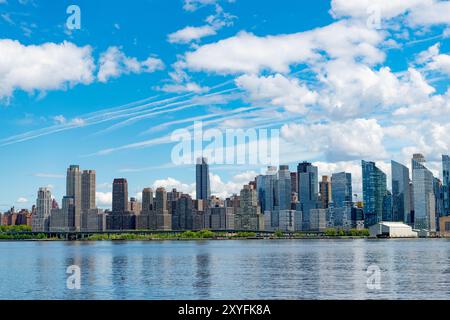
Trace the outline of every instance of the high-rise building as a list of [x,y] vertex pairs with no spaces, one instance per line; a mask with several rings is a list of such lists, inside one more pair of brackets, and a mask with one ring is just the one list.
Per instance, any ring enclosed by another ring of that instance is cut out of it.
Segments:
[[208,209],[210,216],[211,221],[210,226],[212,230],[235,230],[235,215],[233,212],[233,208],[229,207],[214,207]]
[[352,178],[351,173],[341,172],[339,173],[333,173],[331,177],[331,191],[332,197],[333,207],[338,208],[346,207],[352,205]]
[[291,177],[291,191],[297,193],[298,193],[298,185],[297,172],[292,172],[290,173]]
[[439,178],[434,177],[433,182],[433,190],[435,198],[435,209],[436,231],[440,231],[440,227],[439,222],[440,217],[445,216],[444,203],[444,188],[442,182]]
[[129,211],[128,186],[127,180],[123,178],[114,179],[113,186],[112,212],[108,214],[106,218],[107,230],[132,230],[136,228],[136,215]]
[[124,213],[128,211],[128,185],[127,180],[123,178],[118,178],[120,179],[114,179],[113,186],[112,212],[115,214],[122,213]]
[[369,162],[362,160],[363,195],[365,219],[366,226],[370,226],[382,221],[384,204],[385,197],[387,193],[386,178],[386,174],[377,167],[374,162]]
[[197,158],[196,173],[196,196],[197,200],[208,200],[210,197],[210,185],[209,170],[209,166],[207,163],[207,159],[203,157],[198,159]]
[[156,228],[159,230],[171,230],[172,228],[172,218],[168,211],[167,206],[167,193],[165,189],[163,188],[160,188],[156,189],[155,205],[156,217]]
[[190,196],[186,194],[182,194],[176,201],[176,209],[172,217],[172,230],[193,230],[193,202]]
[[392,193],[388,190],[387,190],[385,195],[383,198],[383,204],[382,221],[393,221],[392,198]]
[[288,165],[280,165],[277,176],[277,179],[275,185],[276,193],[278,201],[275,205],[277,210],[290,210],[291,206],[291,177]]
[[251,185],[245,185],[241,191],[240,196],[240,207],[235,217],[235,228],[238,230],[252,230],[250,231],[264,230],[264,217],[261,213],[258,204],[257,195],[256,191]]
[[73,198],[74,214],[74,218],[70,217],[69,221],[72,223],[68,227],[76,231],[80,231],[82,226],[81,222],[82,202],[82,188],[81,173],[80,169],[78,165],[72,165],[67,169],[66,186],[66,196]]
[[35,232],[44,232],[49,230],[49,220],[52,208],[53,199],[52,199],[50,190],[47,188],[40,188],[38,192],[36,203],[36,210],[32,219],[32,230]]
[[432,172],[425,167],[425,157],[421,154],[414,154],[412,160],[412,178],[413,188],[414,210],[414,228],[419,229],[426,230],[430,232],[436,232],[435,207],[435,199],[433,187],[433,182],[434,178]]
[[136,218],[136,229],[143,230],[156,230],[156,213],[154,204],[153,191],[151,188],[145,188],[142,192],[142,208],[141,213]]
[[332,193],[331,184],[328,178],[330,177],[326,176],[322,176],[322,180],[319,184],[320,196],[321,208],[325,208],[324,209],[328,208],[332,200]]
[[392,217],[393,221],[402,221],[407,224],[412,224],[411,210],[410,187],[409,169],[405,166],[395,161],[391,161],[392,189],[392,204],[393,212]]
[[320,205],[318,199],[318,168],[307,162],[303,162],[298,164],[297,168],[298,190],[298,194],[299,206],[297,210],[302,212],[303,224],[302,230],[309,230],[310,226],[310,220],[309,218],[310,210],[318,208]]
[[81,211],[85,211],[96,208],[96,172],[93,170],[85,170],[82,172],[81,179]]
[[138,215],[140,214],[142,209],[142,205],[135,197],[131,197],[129,203],[129,207],[128,211],[133,214]]
[[152,209],[153,211],[153,200],[154,202],[153,195],[153,190],[150,188],[144,188],[142,192],[142,211],[145,212],[150,212]]
[[442,155],[443,180],[442,181],[443,186],[444,206],[444,210],[446,215],[450,215],[450,156],[446,155]]

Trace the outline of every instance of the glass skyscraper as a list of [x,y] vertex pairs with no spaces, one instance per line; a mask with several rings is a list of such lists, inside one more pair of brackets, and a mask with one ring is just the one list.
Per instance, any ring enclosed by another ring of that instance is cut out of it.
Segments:
[[278,203],[277,210],[291,210],[291,177],[289,167],[285,165],[281,165],[278,172],[276,186],[276,193],[278,196]]
[[209,168],[206,158],[202,157],[202,158],[197,159],[196,170],[196,196],[197,200],[208,200],[210,197],[210,187]]
[[413,190],[414,208],[415,212],[414,217],[414,229],[424,229],[432,232],[436,231],[435,216],[435,199],[433,187],[433,182],[434,178],[432,172],[425,167],[425,158],[420,154],[414,154],[412,161],[412,172]]
[[351,173],[341,172],[332,174],[331,181],[331,190],[333,206],[336,208],[339,208],[347,206],[351,206],[352,202],[352,178]]
[[368,162],[363,160],[362,163],[363,196],[364,207],[365,223],[366,226],[370,226],[382,221],[384,204],[387,193],[386,178],[386,174],[377,167],[374,162]]
[[443,186],[444,206],[445,215],[450,215],[450,156],[446,155],[442,155],[443,180],[442,182]]
[[409,169],[405,166],[395,161],[391,161],[392,185],[392,193],[393,221],[402,221],[407,224],[412,224],[411,211],[410,186]]
[[310,210],[318,208],[319,204],[318,197],[318,168],[307,162],[303,162],[298,164],[297,168],[298,190],[298,197],[300,208],[302,212],[303,224],[303,230],[310,230]]

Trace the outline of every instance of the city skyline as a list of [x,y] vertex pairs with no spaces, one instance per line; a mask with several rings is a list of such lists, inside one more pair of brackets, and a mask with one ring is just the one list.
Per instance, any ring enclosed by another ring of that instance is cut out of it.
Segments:
[[[293,173],[287,165],[269,166],[265,174],[257,175],[241,186],[240,193],[224,199],[209,194],[209,165],[206,157],[199,158],[196,165],[196,179],[199,183],[195,198],[177,189],[167,190],[163,187],[157,187],[155,191],[147,187],[142,190],[141,200],[128,194],[128,181],[124,178],[115,178],[113,182],[113,197],[111,211],[97,208],[92,198],[95,188],[96,170],[83,170],[77,165],[70,165],[66,174],[66,192],[60,209],[48,188],[40,187],[31,215],[26,211],[19,216],[14,216],[15,210],[10,210],[2,220],[12,224],[25,222],[36,231],[48,231],[52,232],[69,231],[144,230],[195,230],[210,229],[214,227],[242,230],[285,231],[323,231],[330,227],[363,229],[382,222],[399,222],[418,230],[434,233],[440,231],[440,221],[449,217],[450,186],[447,179],[443,182],[434,176],[426,167],[426,159],[422,154],[414,153],[411,160],[412,172],[410,180],[408,167],[392,160],[390,190],[387,175],[371,161],[361,160],[363,200],[353,199],[351,174],[344,172],[332,173],[330,181],[328,175],[323,175],[319,183],[319,169],[310,162],[300,162]],[[442,169],[444,178],[448,175],[448,155],[442,155]]]
[[[201,200],[215,198],[224,199],[239,194],[243,186],[251,182],[266,185],[271,182],[265,177],[272,176],[276,178],[270,185],[275,190],[280,190],[280,172],[287,171],[282,174],[287,180],[281,190],[296,192],[299,202],[307,203],[311,201],[322,203],[321,185],[325,180],[329,185],[329,190],[335,190],[328,195],[331,199],[327,202],[337,204],[341,206],[348,202],[364,201],[363,193],[364,187],[364,180],[356,182],[362,184],[358,187],[363,191],[359,194],[351,192],[355,183],[350,172],[331,172],[331,175],[323,174],[314,163],[303,161],[293,167],[297,171],[292,171],[290,165],[281,165],[277,167],[267,166],[264,173],[255,173],[255,175],[246,175],[241,184],[238,192],[229,193],[224,198],[212,192],[208,198],[203,197],[203,190],[201,197],[196,196],[199,190],[194,182],[192,187],[187,190],[182,188],[154,184],[150,186],[145,186],[135,194],[129,194],[128,182],[126,178],[114,178],[111,184],[111,201],[109,206],[96,205],[97,198],[91,198],[96,191],[96,170],[81,170],[79,165],[70,165],[66,171],[65,182],[66,187],[64,196],[59,201],[48,186],[37,187],[38,193],[49,191],[52,195],[51,199],[60,204],[63,202],[64,197],[73,197],[81,210],[86,210],[98,208],[114,211],[114,184],[125,184],[123,199],[115,206],[123,208],[115,211],[123,211],[128,207],[131,199],[138,200],[142,206],[144,197],[142,193],[149,192],[153,193],[159,188],[163,188],[167,191],[175,190],[188,195],[193,199]],[[392,160],[388,171],[378,168],[376,163],[372,161],[361,160],[359,170],[363,172],[365,166],[370,165],[377,169],[381,175],[380,180],[384,183],[383,188],[379,193],[391,192],[393,196],[403,193],[404,185],[399,186],[400,182],[403,184],[412,183],[413,171],[407,166]],[[419,166],[428,172],[431,188],[433,188],[433,182],[431,178],[438,179],[441,185],[448,186],[450,181],[435,176],[428,168],[426,158],[422,154],[418,153],[411,156],[411,168]],[[201,181],[206,182],[206,189],[210,188],[210,180],[201,177],[205,172],[209,172],[209,179],[215,175],[210,172],[210,166],[206,157],[200,157],[192,173]],[[441,155],[441,176],[448,176],[448,170],[450,155]],[[269,207],[279,207],[283,209],[288,209],[287,200],[279,199],[282,203],[277,203],[272,199],[267,202]],[[297,190],[308,190],[303,195],[293,190],[292,185],[293,173],[297,180]],[[303,179],[297,177],[299,173],[312,172],[313,176],[303,180],[306,185],[301,185]],[[450,201],[445,200],[443,210],[449,213]],[[36,205],[35,196],[30,207],[17,207],[16,209],[29,209]],[[257,196],[266,199],[266,195],[257,190]],[[381,210],[378,215],[382,214],[383,204],[379,203],[377,210]],[[450,199],[446,192],[442,199]],[[412,201],[409,196],[405,196],[408,201]],[[264,176],[266,180],[258,180]],[[404,218],[406,214],[398,214]],[[402,207],[400,210],[409,211]],[[265,204],[261,204],[263,210]],[[8,209],[16,206],[9,206]],[[405,218],[405,222],[409,219]]]
[[[366,2],[336,0],[309,2],[281,0],[277,3],[263,2],[256,7],[245,1],[211,0],[141,1],[129,7],[111,5],[109,1],[77,1],[81,15],[80,29],[67,29],[67,4],[60,2],[11,0],[0,2],[0,30],[4,36],[0,41],[0,127],[0,149],[5,156],[0,161],[0,174],[9,184],[0,191],[0,212],[12,207],[30,207],[34,202],[36,185],[49,187],[59,200],[65,195],[65,170],[68,163],[76,162],[82,167],[98,169],[96,203],[102,207],[110,206],[114,177],[128,176],[130,195],[136,196],[145,186],[163,185],[168,189],[177,187],[193,194],[195,186],[192,166],[175,166],[171,161],[172,142],[169,136],[178,129],[189,129],[194,121],[203,121],[204,127],[218,130],[260,128],[280,130],[280,163],[294,167],[298,158],[315,164],[323,175],[331,176],[333,172],[350,172],[353,179],[353,192],[361,195],[360,159],[372,159],[389,176],[391,159],[411,168],[410,155],[421,152],[427,159],[427,169],[442,180],[439,157],[450,149],[449,132],[449,20],[440,14],[448,9],[448,2],[433,0],[406,1],[394,7],[381,0],[373,12],[368,12]],[[238,165],[212,165],[211,193],[223,195],[239,192],[245,177],[261,173],[261,166]]]

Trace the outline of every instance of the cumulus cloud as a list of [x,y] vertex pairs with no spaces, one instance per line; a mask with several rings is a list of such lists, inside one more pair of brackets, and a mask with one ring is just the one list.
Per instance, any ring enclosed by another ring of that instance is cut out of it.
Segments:
[[370,15],[379,14],[382,19],[388,20],[399,17],[404,18],[410,26],[424,26],[440,24],[450,24],[450,15],[443,13],[450,12],[450,2],[437,0],[391,0],[332,0],[330,13],[336,18],[350,17],[360,19],[368,19]]
[[245,73],[256,74],[264,70],[281,73],[289,72],[290,66],[303,63],[311,63],[323,60],[325,57],[334,59],[338,58],[355,59],[371,64],[382,62],[385,56],[376,46],[382,42],[384,36],[374,30],[368,29],[365,25],[350,23],[346,21],[340,21],[328,26],[294,34],[259,37],[247,32],[241,32],[235,36],[214,43],[201,46],[197,49],[185,54],[184,61],[186,68],[196,71],[207,71],[222,74],[234,74]]
[[[183,9],[187,11],[195,11],[202,7],[210,5],[217,5],[222,0],[184,0]],[[224,0],[230,3],[236,1],[234,0]]]
[[326,108],[333,116],[340,118],[345,117],[360,116],[369,112],[388,110],[392,107],[398,108],[414,103],[427,100],[431,94],[436,90],[428,84],[422,75],[418,70],[411,68],[404,74],[397,75],[392,72],[389,67],[383,67],[378,70],[374,70],[366,65],[359,63],[349,62],[345,60],[335,60],[325,64],[319,74],[320,80],[324,86],[320,93],[320,104]]
[[[247,184],[251,181],[256,177],[257,173],[253,171],[247,171],[234,175],[228,182],[224,182],[219,175],[211,173],[210,174],[211,194],[217,196],[221,198],[225,198],[234,194],[239,194],[240,190],[241,190],[243,185]],[[168,177],[170,178],[157,180],[153,183],[153,188],[164,187],[166,191],[170,191],[174,188],[181,192],[189,194],[194,199],[196,195],[196,188],[195,183],[184,183],[176,179]]]
[[128,57],[118,47],[112,46],[107,49],[106,51],[101,54],[99,62],[99,69],[97,77],[100,82],[106,82],[112,78],[116,78],[124,74],[134,73],[138,74],[143,72],[150,73],[155,71],[164,69],[164,64],[159,58],[149,57],[145,61],[140,61],[133,57]]
[[450,76],[450,55],[444,54],[440,54],[440,44],[438,43],[428,48],[426,51],[421,52],[418,56],[417,61],[419,63],[425,64],[425,68],[445,74]]
[[98,206],[103,207],[111,207],[112,203],[112,192],[96,192],[96,201]]
[[257,101],[266,101],[275,106],[283,107],[288,111],[298,113],[305,113],[307,110],[306,106],[316,103],[318,98],[317,92],[309,90],[306,85],[302,84],[298,79],[292,78],[288,78],[280,74],[276,74],[272,76],[260,77],[253,75],[243,75],[236,79],[236,84],[241,88],[246,90],[249,94],[251,99]]
[[0,98],[7,98],[11,96],[15,90],[23,90],[30,93],[37,91],[42,91],[64,89],[80,84],[91,84],[95,79],[93,75],[95,67],[94,61],[92,55],[92,48],[89,46],[79,47],[72,43],[68,42],[64,42],[60,44],[50,43],[45,43],[41,45],[24,45],[17,41],[6,39],[0,40]]
[[24,204],[29,202],[27,198],[23,197],[19,197],[16,201],[16,203],[20,204]]
[[200,39],[207,36],[214,35],[218,32],[210,25],[205,25],[198,27],[188,26],[169,35],[167,40],[171,43],[188,43],[192,41]]
[[374,119],[356,119],[343,122],[334,122],[314,124],[299,124],[293,123],[284,125],[281,129],[281,138],[289,144],[285,146],[291,153],[300,149],[313,154],[323,154],[327,160],[332,162],[353,160],[365,158],[382,159],[386,158],[388,154],[384,147],[383,141],[384,135],[384,131],[380,124]]

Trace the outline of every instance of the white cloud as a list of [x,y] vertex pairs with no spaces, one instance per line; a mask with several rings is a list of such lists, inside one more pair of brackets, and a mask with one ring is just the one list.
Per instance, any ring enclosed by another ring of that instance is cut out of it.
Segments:
[[110,207],[112,204],[112,192],[96,192],[96,200],[97,204],[101,207]]
[[15,90],[19,89],[31,93],[35,91],[42,91],[64,89],[80,84],[89,84],[94,81],[93,72],[95,68],[94,62],[91,54],[92,50],[90,46],[79,47],[72,43],[68,42],[64,42],[60,44],[50,43],[45,43],[41,45],[23,45],[18,41],[4,39],[0,41],[0,98],[7,98],[11,96]]
[[85,121],[84,119],[77,117],[70,120],[68,120],[62,115],[58,115],[54,117],[53,118],[53,119],[57,125],[68,125],[73,127],[84,126],[86,122]]
[[[238,195],[244,184],[247,184],[251,181],[256,177],[257,173],[253,171],[247,171],[238,174],[232,177],[230,181],[226,182],[222,181],[219,175],[211,173],[210,174],[211,194],[219,197],[223,199],[234,194],[237,193]],[[194,199],[196,195],[196,188],[195,183],[187,184],[189,183],[184,183],[176,179],[168,177],[170,178],[157,180],[153,183],[153,188],[164,187],[168,192],[175,188],[179,191],[189,194]]]
[[380,124],[374,119],[356,119],[343,122],[333,122],[322,124],[297,124],[293,123],[284,125],[281,129],[281,138],[287,142],[287,146],[282,147],[288,149],[287,151],[295,154],[299,150],[305,150],[311,154],[321,154],[325,156],[327,160],[332,162],[359,159],[364,158],[385,159],[388,155],[383,145],[384,131]]
[[434,93],[435,89],[428,84],[423,77],[420,72],[413,68],[411,68],[404,74],[397,75],[392,73],[389,67],[383,67],[378,70],[374,70],[363,64],[351,62],[344,60],[336,60],[326,63],[320,72],[319,77],[324,87],[320,92],[320,103],[334,117],[339,118],[361,116],[368,113],[379,111],[388,110],[393,107],[403,107],[410,104],[425,101],[429,98],[430,94]]
[[424,5],[421,6],[412,11],[409,17],[409,21],[414,25],[428,25],[443,24],[450,25],[450,1],[430,1],[432,0],[424,1]]
[[139,61],[135,58],[126,56],[118,47],[112,46],[107,49],[106,51],[101,54],[99,62],[99,69],[97,77],[100,82],[106,82],[112,78],[116,78],[124,74],[136,73],[137,74],[144,72],[150,73],[164,68],[164,63],[159,59],[152,57],[147,58],[145,61]]
[[259,37],[247,32],[241,32],[235,36],[218,42],[201,46],[194,51],[186,53],[183,62],[186,68],[196,71],[207,71],[222,74],[250,73],[255,74],[263,70],[269,70],[274,72],[285,73],[289,72],[290,66],[302,63],[316,63],[324,59],[324,55],[328,58],[334,58],[357,59],[369,64],[384,62],[384,53],[375,47],[383,41],[383,36],[374,30],[368,29],[364,24],[356,24],[345,21],[340,21],[328,26],[304,32],[294,34]]
[[187,92],[200,93],[204,93],[208,91],[210,89],[207,87],[202,87],[199,85],[193,82],[189,82],[182,84],[178,84],[176,83],[163,85],[162,87],[156,87],[156,89],[166,92],[173,93],[183,93]]
[[338,18],[347,17],[362,18],[367,19],[373,10],[378,10],[382,18],[389,19],[403,14],[412,9],[426,5],[430,5],[433,1],[429,0],[359,0],[331,0],[331,13],[334,17]]
[[332,0],[330,13],[336,18],[350,17],[360,19],[367,19],[374,14],[379,14],[380,18],[388,20],[398,17],[403,16],[410,25],[415,26],[421,25],[450,24],[450,15],[444,13],[450,12],[450,1],[428,0]]
[[444,54],[440,54],[440,44],[435,44],[425,51],[419,54],[418,62],[426,63],[426,68],[430,70],[437,71],[446,74],[450,76],[450,55]]
[[168,192],[172,190],[173,189],[177,189],[177,190],[190,195],[190,196],[194,198],[195,196],[195,183],[191,184],[183,183],[173,178],[169,177],[170,178],[156,180],[153,184],[154,191],[155,190],[160,187],[161,187],[165,188]]
[[16,201],[16,203],[20,204],[24,204],[29,202],[27,198],[23,197],[19,197]]
[[188,26],[169,35],[167,40],[171,43],[190,43],[191,41],[198,40],[204,37],[214,35],[218,32],[210,25],[205,25],[198,27]]
[[[219,0],[184,0],[184,2],[183,9],[187,11],[195,11],[202,7],[210,5],[216,5],[221,1]],[[235,1],[236,0],[224,0],[231,3]]]
[[303,113],[307,111],[306,107],[317,102],[318,94],[315,92],[308,89],[306,85],[302,84],[298,79],[292,78],[287,78],[280,74],[276,74],[276,75],[264,77],[259,77],[255,75],[244,75],[237,78],[235,82],[239,87],[248,91],[251,99],[258,101],[268,101],[271,105],[284,107],[288,112]]

